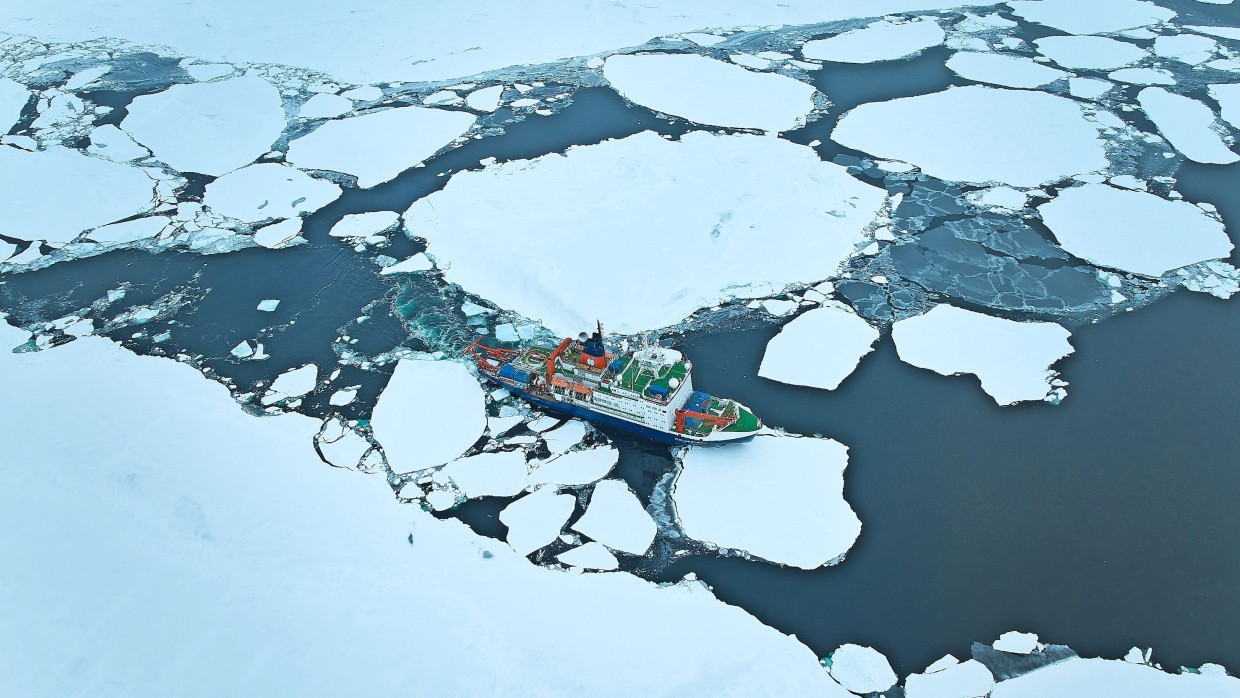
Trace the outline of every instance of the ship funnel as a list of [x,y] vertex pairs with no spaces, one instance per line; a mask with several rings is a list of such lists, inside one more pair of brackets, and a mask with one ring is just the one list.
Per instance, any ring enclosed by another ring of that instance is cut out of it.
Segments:
[[587,341],[589,335],[585,332],[581,332],[578,337],[579,341],[583,342],[583,343]]

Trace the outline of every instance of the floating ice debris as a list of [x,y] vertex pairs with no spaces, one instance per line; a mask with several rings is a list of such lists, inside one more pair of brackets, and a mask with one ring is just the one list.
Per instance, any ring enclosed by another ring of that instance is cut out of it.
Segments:
[[389,275],[399,273],[413,273],[431,270],[434,266],[430,259],[423,253],[418,253],[396,264],[384,268],[380,273],[382,275]]
[[348,113],[353,110],[354,106],[352,101],[346,97],[332,94],[320,93],[313,96],[302,105],[298,112],[298,116],[303,119],[333,118]]
[[252,357],[255,353],[255,349],[251,344],[249,340],[244,340],[233,348],[230,353],[235,357],[239,359],[244,359]]
[[138,144],[125,132],[114,125],[106,124],[92,130],[89,137],[92,144],[86,149],[89,154],[118,162],[128,162],[150,156],[150,151]]
[[940,304],[927,313],[895,322],[892,329],[892,336],[899,356],[904,362],[945,375],[969,373],[979,376],[982,389],[1000,405],[1009,405],[1019,401],[1063,398],[1063,388],[1052,388],[1051,382],[1057,374],[1049,367],[1074,350],[1067,340],[1070,331],[1055,323],[1013,321]]
[[761,307],[769,314],[776,317],[781,317],[795,311],[799,306],[799,302],[792,300],[768,299],[760,303]]
[[96,228],[86,235],[92,241],[106,244],[113,243],[127,243],[156,236],[166,229],[170,224],[170,220],[163,216],[149,216],[103,226]]
[[380,395],[373,411],[371,422],[375,437],[382,445],[392,471],[400,473],[419,470],[455,459],[476,442],[486,429],[486,417],[482,387],[464,365],[456,362],[401,359],[398,363],[386,387]]
[[618,568],[618,562],[615,556],[602,544],[595,542],[589,542],[583,545],[560,554],[556,558],[566,565],[588,569],[608,571]]
[[265,299],[260,301],[256,307],[257,310],[265,312],[274,312],[280,303],[280,299]]
[[1082,12],[1080,4],[1074,0],[1015,0],[1008,4],[1017,15],[1033,22],[1065,31],[1072,34],[1097,34],[1110,33],[1162,23],[1176,16],[1176,12],[1142,0],[1091,0],[1088,12]]
[[326,122],[311,133],[290,141],[286,160],[297,167],[341,172],[357,176],[359,187],[368,188],[392,179],[402,172],[424,161],[470,128],[475,118],[468,113],[417,107],[402,107]]
[[1063,67],[1074,69],[1088,69],[1109,70],[1122,67],[1136,62],[1148,55],[1147,51],[1131,43],[1105,37],[1089,36],[1052,36],[1034,40],[1035,45],[1041,53]]
[[1127,698],[1164,698],[1168,696],[1240,696],[1240,680],[1225,675],[1214,675],[1208,672],[1171,674],[1143,664],[1135,664],[1121,660],[1071,658],[1064,661],[1040,668],[1023,675],[997,683],[990,694],[991,698],[1041,698],[1048,696],[1070,698],[1100,696],[1123,696]]
[[476,90],[467,95],[465,99],[465,103],[468,108],[478,111],[488,112],[494,112],[498,107],[504,87],[502,84]]
[[[828,277],[853,251],[886,198],[885,192],[855,180],[844,167],[821,161],[814,150],[779,139],[745,135],[723,136],[692,131],[673,142],[647,132],[532,160],[511,161],[479,171],[457,173],[443,189],[415,202],[404,216],[411,234],[426,238],[447,279],[483,297],[537,319],[554,332],[573,335],[600,317],[614,330],[631,332],[674,324],[696,310],[733,297],[763,297],[791,283]],[[581,273],[581,260],[573,255],[547,255],[545,246],[560,230],[591,230],[596,239],[626,241],[608,248],[607,266],[618,269],[643,269],[691,256],[700,264],[693,275],[679,277],[678,284],[581,284],[568,299],[559,291],[562,280]],[[664,212],[654,219],[646,214],[650,209]],[[571,204],[589,200],[590,207]]]
[[1069,91],[1072,96],[1084,99],[1094,99],[1104,94],[1115,85],[1109,81],[1097,78],[1079,77],[1071,77],[1069,80]]
[[329,399],[329,404],[333,406],[343,406],[351,404],[357,397],[357,388],[347,388],[334,392]]
[[983,665],[972,658],[962,663],[953,663],[949,666],[933,670],[929,667],[923,674],[913,674],[905,678],[905,698],[984,698],[995,685],[994,675]]
[[536,98],[521,98],[511,102],[509,106],[516,108],[526,108],[533,107],[539,104],[540,100]]
[[333,465],[346,468],[356,468],[371,446],[368,441],[337,418],[332,418],[326,422],[323,429],[316,437],[315,441],[323,457]]
[[434,482],[442,483],[450,480],[465,497],[471,499],[486,496],[513,497],[525,489],[526,465],[524,452],[520,450],[484,453],[450,462],[433,475]]
[[515,327],[510,323],[503,323],[495,327],[495,336],[497,340],[505,342],[515,342],[519,340],[519,336],[516,331]]
[[1186,157],[1197,162],[1216,164],[1228,164],[1240,160],[1240,156],[1230,150],[1214,129],[1215,118],[1211,109],[1199,101],[1173,93],[1161,87],[1147,87],[1138,94],[1138,101],[1145,112],[1171,144]]
[[262,247],[274,249],[278,249],[305,242],[304,238],[300,237],[302,222],[301,217],[294,217],[264,226],[253,234],[252,238],[255,243]]
[[768,344],[759,369],[759,376],[784,383],[833,390],[854,370],[862,358],[871,351],[880,333],[848,307],[839,302],[828,302],[821,307],[804,313],[785,325]]
[[657,532],[657,528],[653,520],[627,485],[621,480],[602,480],[595,485],[585,512],[571,528],[612,549],[644,556],[652,543]]
[[290,370],[280,375],[274,380],[269,388],[270,392],[281,394],[288,397],[300,397],[314,389],[318,376],[318,367],[314,364],[307,364],[298,368]]
[[675,482],[672,497],[683,530],[688,537],[724,548],[737,549],[772,562],[812,570],[842,557],[858,537],[862,525],[843,496],[843,473],[847,463],[847,448],[833,440],[775,436],[757,436],[752,442],[723,448],[688,448],[681,457],[681,470]]
[[825,39],[809,41],[802,48],[802,54],[805,58],[836,62],[855,63],[867,63],[894,60],[907,57],[943,42],[946,34],[935,20],[927,18],[897,24],[886,20],[875,22],[863,28]]
[[25,86],[9,78],[0,78],[0,133],[7,133],[19,120],[22,110],[29,102],[32,94]]
[[1174,75],[1169,71],[1163,69],[1149,68],[1125,68],[1108,73],[1108,78],[1116,82],[1121,83],[1140,85],[1174,85],[1176,81]]
[[274,163],[259,163],[232,172],[207,184],[202,203],[216,213],[249,222],[295,217],[301,213],[314,211],[339,197],[342,189],[330,181],[314,178],[294,168]]
[[280,96],[275,87],[260,78],[247,76],[218,82],[175,85],[161,92],[136,97],[127,108],[128,114],[120,124],[136,141],[150,149],[158,159],[180,171],[220,175],[250,163],[270,149],[285,127],[285,117]]
[[571,419],[561,426],[551,430],[542,432],[542,436],[552,454],[563,453],[574,446],[580,443],[587,433],[586,423],[578,419]]
[[613,446],[604,446],[578,451],[570,451],[548,461],[535,463],[527,478],[527,484],[532,485],[551,484],[563,486],[577,486],[586,485],[601,479],[611,472],[618,460],[619,453]]
[[608,58],[603,69],[605,78],[627,99],[655,110],[706,124],[761,129],[771,133],[788,130],[803,124],[807,115],[813,108],[814,87],[784,75],[755,73],[738,66],[693,54],[643,54],[639,55],[616,55]]
[[576,498],[569,494],[560,494],[555,486],[544,486],[511,503],[500,512],[499,519],[508,529],[505,541],[520,555],[527,555],[551,543],[557,538],[574,509]]
[[1126,190],[1099,184],[1087,184],[1061,191],[1055,199],[1038,207],[1040,214],[1062,248],[1076,256],[1099,265],[1149,276],[1160,276],[1170,270],[1198,262],[1226,257],[1234,249],[1222,223],[1188,202],[1166,200],[1147,192]]
[[898,679],[885,656],[873,648],[854,644],[844,644],[831,653],[829,672],[832,678],[843,687],[856,694],[866,694],[883,692],[895,685]]
[[948,180],[983,183],[998,182],[1024,188],[1054,182],[1072,175],[1106,170],[1108,163],[1096,127],[1083,118],[1080,106],[1072,100],[1040,92],[969,86],[951,88],[942,92],[860,105],[843,116],[832,133],[832,139],[846,146],[885,158],[900,160],[917,165],[928,175]]
[[83,155],[76,150],[55,146],[44,151],[30,152],[0,146],[0,234],[25,240],[41,239],[56,242],[69,242],[84,230],[125,218],[150,208],[154,195],[154,183],[140,169]]
[[1032,88],[1047,84],[1061,78],[1068,77],[1069,73],[1040,64],[1027,57],[993,53],[971,52],[954,53],[946,63],[947,67],[962,77],[969,80],[1019,88]]
[[1209,94],[1221,107],[1221,118],[1235,128],[1240,129],[1240,84],[1211,84],[1209,88]]
[[1189,34],[1181,34],[1170,36],[1160,36],[1155,39],[1153,49],[1155,54],[1161,57],[1170,58],[1191,65],[1197,65],[1205,62],[1211,58],[1219,47],[1215,40],[1200,36]]
[[549,429],[560,422],[560,418],[549,415],[543,415],[529,422],[527,426],[532,432],[540,433]]
[[991,646],[995,649],[1007,653],[1025,655],[1034,652],[1038,647],[1038,636],[1034,633],[1024,633],[1016,631],[1010,631],[1002,634]]

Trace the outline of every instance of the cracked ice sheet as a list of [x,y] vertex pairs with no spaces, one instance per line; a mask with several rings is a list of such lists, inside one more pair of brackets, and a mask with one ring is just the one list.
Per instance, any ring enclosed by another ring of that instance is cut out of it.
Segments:
[[86,229],[113,222],[151,208],[155,197],[155,182],[140,169],[97,158],[85,156],[74,150],[56,146],[36,153],[0,146],[0,234],[25,240],[41,239],[56,242],[68,242]]
[[0,78],[0,134],[7,133],[19,120],[22,110],[30,100],[32,93],[23,85],[9,78]]
[[1008,4],[1017,15],[1033,22],[1065,31],[1072,34],[1095,34],[1110,33],[1164,22],[1176,16],[1175,12],[1144,0],[1090,0],[1089,10],[1084,13],[1078,0],[1014,0]]
[[945,375],[972,373],[980,379],[982,389],[1002,406],[1029,400],[1044,400],[1057,393],[1050,383],[1057,374],[1049,367],[1075,350],[1067,341],[1070,332],[1058,324],[1043,322],[1018,322],[940,304],[925,314],[897,321],[893,324],[892,335],[900,359],[906,363]]
[[586,485],[605,477],[618,461],[618,452],[612,445],[579,451],[571,451],[549,461],[535,464],[528,476],[527,483],[531,485],[552,484],[567,486]]
[[847,63],[868,63],[893,60],[907,57],[943,42],[946,34],[934,19],[920,19],[897,24],[889,21],[875,22],[863,28],[825,39],[809,41],[801,48],[804,58]]
[[1018,88],[1032,88],[1047,84],[1061,78],[1068,77],[1069,73],[1042,65],[1027,57],[992,53],[968,52],[957,52],[950,57],[946,63],[947,67],[965,79]]
[[1104,171],[1109,166],[1096,127],[1084,119],[1080,106],[1072,100],[1040,92],[969,86],[949,88],[945,91],[858,106],[843,116],[830,136],[838,143],[876,156],[916,164],[926,174],[946,180],[976,183],[997,182],[1025,188],[1055,182],[1074,175]]
[[1208,106],[1194,99],[1173,93],[1161,87],[1147,87],[1138,94],[1138,100],[1142,109],[1157,127],[1160,133],[1181,153],[1188,159],[1198,162],[1212,164],[1229,164],[1240,160],[1240,156],[1230,150],[1214,129],[1215,121],[1214,113]]
[[177,170],[218,176],[248,164],[268,151],[285,128],[286,120],[279,92],[273,85],[257,77],[248,76],[218,82],[175,85],[157,93],[136,97],[127,108],[128,114],[120,125],[137,142],[150,149],[155,157]]
[[[672,143],[649,131],[528,161],[520,160],[455,175],[444,189],[415,202],[404,216],[410,233],[429,240],[428,253],[448,268],[444,277],[485,298],[539,320],[551,330],[566,336],[593,325],[596,317],[621,333],[672,325],[696,310],[732,297],[765,296],[791,283],[819,280],[833,275],[859,243],[887,197],[884,191],[857,181],[841,166],[820,161],[814,150],[779,139],[747,135],[725,136],[693,132]],[[590,238],[606,249],[605,264],[614,269],[656,269],[667,260],[695,259],[695,273],[669,275],[659,284],[577,284],[568,298],[562,293],[563,279],[579,277],[583,263],[579,255],[546,253],[565,231],[589,231]]]
[[620,480],[602,480],[595,485],[585,512],[571,528],[612,549],[643,556],[649,549],[657,532],[656,525],[627,484]]
[[842,557],[852,545],[861,531],[861,523],[843,496],[843,473],[847,463],[847,448],[835,440],[763,435],[748,443],[719,448],[689,447],[681,456],[681,469],[673,486],[672,497],[681,526],[688,537],[724,548],[738,549],[774,563],[812,570]]
[[551,543],[558,537],[574,510],[576,498],[573,494],[560,494],[556,486],[544,486],[511,503],[500,512],[499,519],[507,528],[506,541],[518,555],[525,556]]
[[[783,383],[833,390],[853,371],[879,338],[879,332],[847,306],[837,302],[828,302],[821,307],[802,314],[784,326],[779,333],[769,341],[759,369],[759,376]],[[805,360],[805,350],[813,347],[814,359],[811,363]]]
[[1162,698],[1170,696],[1234,697],[1240,695],[1240,680],[1210,672],[1199,674],[1190,673],[1170,674],[1152,667],[1119,660],[1072,658],[998,683],[990,694],[991,698],[1040,698],[1046,696],[1061,698],[1079,698],[1098,696],[1123,696],[1127,698]]
[[311,133],[290,141],[286,158],[289,163],[300,168],[326,170],[355,175],[361,188],[368,188],[392,179],[405,170],[414,167],[448,145],[474,125],[474,115],[464,112],[415,107],[400,107],[326,122]]
[[1038,211],[1062,248],[1069,253],[1098,265],[1148,276],[1160,276],[1170,270],[1198,262],[1227,257],[1234,247],[1222,223],[1186,201],[1169,201],[1149,193],[1122,189],[1100,184],[1087,184],[1064,190],[1054,199],[1038,207]]
[[631,101],[657,111],[686,118],[699,123],[734,127],[757,128],[772,133],[789,130],[801,125],[813,107],[814,87],[789,77],[773,73],[756,73],[741,67],[703,56],[688,54],[648,54],[644,55],[619,55],[608,58],[603,68],[604,76],[618,92]]
[[468,500],[488,496],[514,497],[524,490],[527,471],[524,450],[485,453],[452,461],[434,474],[434,482],[443,483],[450,479]]
[[[0,422],[23,437],[6,444],[5,487],[0,488],[0,545],[6,552],[0,585],[24,601],[7,609],[0,631],[0,691],[7,695],[173,695],[192,685],[205,694],[487,695],[498,686],[546,694],[626,692],[641,696],[711,684],[733,687],[742,694],[839,695],[808,648],[718,600],[701,584],[654,585],[628,575],[572,575],[540,568],[454,521],[436,521],[416,507],[396,504],[386,481],[323,465],[311,446],[320,422],[298,415],[256,418],[241,411],[225,389],[182,363],[130,354],[104,338],[85,338],[52,350],[22,354],[0,351],[0,381],[25,399],[0,401]],[[28,334],[0,322],[0,346],[24,343]],[[90,671],[61,672],[65,656],[83,657]],[[175,638],[192,637],[194,642],[169,641],[169,618],[176,618]],[[422,623],[437,629],[432,633],[409,633]],[[591,608],[590,623],[581,623],[580,608]],[[73,574],[65,574],[64,560],[73,560]]]
[[389,382],[380,395],[373,411],[371,422],[375,437],[380,442],[393,472],[404,473],[448,462],[458,457],[478,440],[486,428],[486,418],[483,388],[464,365],[456,362],[403,359],[398,362]]

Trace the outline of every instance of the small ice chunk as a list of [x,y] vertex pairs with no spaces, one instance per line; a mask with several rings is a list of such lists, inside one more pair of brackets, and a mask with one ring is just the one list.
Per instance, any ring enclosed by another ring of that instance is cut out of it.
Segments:
[[868,63],[901,59],[942,43],[945,37],[944,31],[934,19],[928,18],[899,23],[884,20],[875,22],[863,28],[828,38],[807,42],[802,48],[802,56],[811,59],[849,63]]
[[1024,633],[1016,631],[1010,631],[1002,634],[992,645],[994,649],[1007,653],[1025,655],[1029,654],[1036,650],[1038,645],[1038,636],[1034,633]]
[[390,380],[379,397],[372,414],[371,423],[376,438],[382,445],[392,470],[401,473],[419,470],[455,459],[476,442],[487,427],[483,389],[465,365],[456,362],[403,359],[398,362]]
[[829,673],[834,680],[849,691],[858,694],[866,694],[883,692],[895,685],[898,679],[885,656],[873,648],[854,644],[843,644],[830,655],[830,664]]
[[550,415],[543,415],[529,422],[527,426],[531,431],[539,433],[547,430],[559,423],[560,418]]
[[1213,111],[1204,104],[1194,99],[1173,93],[1161,87],[1147,87],[1138,94],[1138,100],[1142,108],[1158,128],[1159,132],[1185,157],[1198,162],[1213,164],[1229,164],[1240,160],[1240,156],[1230,150],[1213,127],[1215,122]]
[[301,106],[298,112],[299,118],[308,119],[333,118],[352,111],[354,107],[353,102],[348,98],[332,94],[320,93],[314,95]]
[[590,542],[560,554],[557,559],[564,564],[581,568],[599,570],[615,570],[618,566],[618,562],[615,556],[602,544],[595,542]]
[[1141,180],[1132,175],[1118,175],[1108,179],[1109,183],[1119,188],[1142,191],[1147,190],[1147,183]]
[[956,52],[946,63],[947,67],[965,79],[1011,87],[1024,88],[1038,87],[1064,77],[1068,77],[1069,73],[1042,65],[1026,57],[992,53],[968,52]]
[[1226,26],[1185,25],[1180,28],[1201,34],[1236,40],[1240,40],[1240,27]]
[[500,512],[499,519],[507,528],[506,542],[520,555],[527,555],[555,541],[574,510],[576,497],[570,494],[560,494],[555,486],[544,486],[511,503]]
[[249,339],[241,342],[231,350],[231,354],[238,359],[245,359],[253,356],[255,352],[254,347],[250,345]]
[[280,303],[280,299],[265,299],[260,301],[256,307],[257,310],[265,312],[274,312]]
[[333,406],[343,406],[351,404],[357,397],[357,388],[347,388],[334,392],[329,399],[329,404]]
[[512,323],[503,323],[495,326],[495,336],[497,340],[505,342],[515,342],[520,339]]
[[601,479],[609,473],[618,461],[618,452],[612,445],[579,451],[570,451],[552,460],[536,463],[527,478],[527,485],[554,484],[564,486],[580,486],[589,484]]
[[396,264],[384,268],[380,273],[382,275],[389,275],[399,273],[413,273],[427,271],[433,269],[434,265],[426,255],[420,252]]
[[[804,313],[784,326],[768,344],[758,371],[759,376],[787,384],[809,386],[829,390],[836,389],[844,379],[853,372],[863,357],[868,354],[879,337],[879,332],[856,314],[852,309],[838,302],[828,302],[821,307]],[[812,361],[806,361],[807,351],[813,356]]]
[[91,240],[101,243],[126,243],[154,237],[167,228],[170,223],[169,218],[162,216],[149,216],[103,226],[94,229],[86,236]]
[[937,671],[910,675],[905,680],[905,698],[981,698],[988,695],[995,684],[995,678],[985,666],[972,658],[962,663],[955,664]]
[[1101,96],[1114,87],[1114,84],[1107,80],[1097,78],[1081,77],[1071,77],[1069,80],[1069,93],[1074,97],[1091,100]]
[[399,214],[394,211],[372,211],[356,214],[349,214],[344,216],[331,228],[329,235],[334,237],[349,238],[361,238],[382,231],[390,229],[399,222]]
[[525,455],[522,450],[480,454],[452,461],[435,473],[434,480],[439,483],[449,479],[465,497],[471,499],[486,496],[513,497],[525,489],[526,469]]
[[489,112],[494,112],[498,107],[504,87],[502,84],[480,89],[470,93],[465,99],[465,103],[468,108],[478,111]]
[[741,53],[728,55],[728,58],[734,63],[755,70],[764,70],[770,66],[773,61],[749,54]]
[[643,556],[652,544],[657,531],[655,523],[625,482],[618,480],[602,480],[595,485],[585,512],[571,528],[612,549]]
[[791,300],[769,299],[761,302],[761,307],[769,314],[776,317],[780,317],[788,314],[796,310],[799,306],[798,302]]
[[1148,52],[1136,45],[1115,39],[1095,36],[1050,36],[1034,40],[1039,51],[1056,63],[1069,69],[1084,69],[1111,70],[1132,64],[1147,56]]
[[307,364],[285,372],[278,376],[272,383],[269,389],[271,392],[278,393],[288,397],[301,397],[314,389],[318,378],[318,367],[314,364]]

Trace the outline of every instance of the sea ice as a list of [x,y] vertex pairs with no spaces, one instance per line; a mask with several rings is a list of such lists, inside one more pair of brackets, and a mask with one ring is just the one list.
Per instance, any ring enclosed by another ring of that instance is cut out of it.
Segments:
[[326,122],[311,133],[290,141],[286,160],[297,167],[341,172],[357,176],[359,187],[368,188],[392,179],[402,172],[426,160],[468,130],[474,124],[474,116],[463,112],[417,107],[399,107]]
[[828,302],[821,307],[806,312],[785,325],[768,344],[758,372],[760,376],[783,383],[833,390],[854,370],[862,358],[872,350],[873,344],[879,339],[879,332],[847,306],[838,302]]
[[1124,68],[1109,73],[1107,77],[1115,82],[1128,84],[1143,85],[1174,85],[1176,81],[1174,76],[1171,72],[1164,69],[1150,68]]
[[749,54],[740,53],[729,55],[729,60],[738,65],[754,70],[760,71],[769,68],[772,62],[770,60]]
[[527,555],[551,543],[557,538],[574,509],[576,498],[570,494],[559,494],[555,486],[544,486],[506,506],[499,514],[499,519],[508,529],[505,541],[520,555]]
[[983,390],[1003,406],[1026,400],[1044,400],[1054,393],[1051,383],[1056,374],[1049,366],[1074,351],[1068,340],[1070,332],[1058,324],[1043,322],[1019,322],[978,313],[947,305],[938,305],[927,313],[895,322],[892,329],[892,336],[899,356],[904,362],[945,375],[971,373],[978,376]]
[[1064,190],[1054,199],[1038,207],[1039,212],[1061,247],[1072,254],[1098,265],[1149,276],[1160,276],[1170,270],[1198,262],[1227,257],[1234,247],[1222,224],[1189,202],[1167,200],[1146,192],[1122,189],[1100,184],[1087,184]]
[[498,107],[504,87],[502,84],[476,90],[467,95],[465,99],[465,103],[468,108],[478,111],[488,112],[494,112]]
[[1061,66],[1072,69],[1099,70],[1111,70],[1135,63],[1148,55],[1147,51],[1131,43],[1105,37],[1089,36],[1049,36],[1033,41],[1041,53]]
[[1210,59],[1218,48],[1218,42],[1206,37],[1190,34],[1180,34],[1171,36],[1160,36],[1155,39],[1153,49],[1155,54],[1161,57],[1170,58],[1191,65],[1197,65],[1205,62]]
[[1024,188],[1058,181],[1071,175],[1105,170],[1108,164],[1096,127],[1083,118],[1080,106],[1072,100],[1040,92],[968,86],[951,88],[941,92],[861,105],[842,116],[831,136],[837,143],[881,157],[917,164],[926,174],[946,180],[981,183],[998,182]]
[[487,496],[513,497],[525,489],[526,464],[524,451],[517,450],[481,454],[452,461],[435,473],[434,479],[437,483],[449,480],[469,499]]
[[129,134],[120,129],[116,125],[106,124],[92,130],[89,136],[91,143],[87,148],[87,153],[93,155],[118,162],[130,162],[134,160],[150,156],[150,151],[133,141]]
[[320,451],[325,459],[333,465],[346,468],[356,468],[371,446],[367,440],[351,429],[347,427],[338,419],[333,419],[325,430],[316,441]]
[[1028,201],[1028,195],[1023,191],[1009,187],[1000,186],[969,193],[965,197],[974,204],[982,207],[1002,209],[1009,211],[1019,211],[1023,209]]
[[1069,73],[1040,64],[1027,57],[993,53],[969,52],[957,52],[951,56],[946,63],[947,67],[962,77],[970,80],[1018,88],[1034,88],[1068,76]]
[[342,406],[351,404],[356,399],[357,393],[356,388],[348,388],[334,392],[329,399],[329,404],[333,406]]
[[440,90],[425,97],[421,102],[428,106],[439,106],[456,105],[461,104],[463,100],[457,93],[450,90]]
[[[696,310],[733,297],[767,296],[793,282],[818,280],[832,275],[859,243],[887,197],[883,191],[851,178],[844,167],[821,161],[814,150],[779,139],[745,135],[724,136],[692,131],[674,142],[647,131],[623,139],[570,148],[565,155],[554,154],[455,174],[444,189],[415,202],[404,216],[410,234],[429,239],[429,251],[445,270],[447,280],[526,316],[567,337],[593,325],[599,317],[613,330],[632,332],[674,324]],[[562,292],[563,279],[579,277],[588,261],[546,245],[566,230],[587,231],[601,255],[595,263],[609,269],[640,269],[664,272],[665,283],[577,283],[568,297]],[[694,274],[672,274],[668,263],[690,257],[696,261]]]
[[622,480],[602,480],[595,485],[585,512],[571,528],[610,548],[638,555],[644,555],[652,543],[657,532],[657,528],[653,520],[627,485]]
[[886,20],[875,22],[863,28],[825,39],[809,41],[802,48],[802,54],[805,58],[846,63],[867,63],[894,60],[907,57],[943,42],[946,34],[934,19],[920,19],[896,24]]
[[532,485],[551,484],[563,486],[578,486],[590,484],[606,476],[618,461],[618,452],[612,445],[578,451],[571,451],[547,461],[535,463],[527,478],[527,484]]
[[1084,99],[1095,99],[1113,88],[1114,84],[1107,80],[1097,78],[1079,77],[1069,78],[1069,91],[1072,96]]
[[265,312],[271,312],[275,311],[280,303],[280,299],[266,299],[261,301],[260,301],[256,307],[257,310]]
[[342,188],[332,182],[312,177],[294,168],[275,163],[259,163],[232,172],[207,184],[202,203],[216,213],[248,222],[255,222],[296,217],[300,214],[314,211],[339,197]]
[[376,438],[382,445],[392,471],[400,473],[419,470],[455,459],[475,443],[487,427],[483,389],[465,366],[457,362],[402,359],[398,363],[387,385],[379,397],[372,414],[371,423]]
[[99,243],[108,244],[114,244],[127,243],[156,236],[170,225],[170,220],[162,216],[148,216],[96,228],[86,235],[89,239]]
[[1121,660],[1071,658],[998,683],[990,694],[991,698],[1042,698],[1046,696],[1069,698],[1101,696],[1123,696],[1127,698],[1163,698],[1170,696],[1234,697],[1240,695],[1240,682],[1233,677],[1191,673],[1171,674],[1143,664],[1135,664]]
[[32,94],[25,86],[9,78],[0,78],[0,134],[6,133],[17,123],[24,108],[29,102]]
[[747,443],[718,448],[698,447],[687,449],[680,458],[681,466],[672,494],[681,526],[688,537],[721,547],[740,550],[772,562],[811,570],[841,558],[852,545],[861,531],[861,523],[843,496],[843,473],[847,463],[847,448],[835,440],[762,435]]
[[1221,109],[1221,118],[1235,128],[1240,129],[1240,84],[1211,84],[1208,89],[1210,97],[1218,103]]
[[313,390],[317,382],[318,374],[318,367],[314,364],[307,364],[298,368],[290,370],[278,376],[272,383],[269,389],[271,392],[281,394],[288,397],[300,397]]
[[278,249],[305,242],[304,238],[300,237],[302,222],[301,217],[294,217],[265,226],[255,232],[252,237],[254,243],[265,248]]
[[607,58],[603,74],[617,91],[631,101],[661,112],[683,117],[704,124],[762,129],[770,133],[789,130],[802,124],[813,107],[814,87],[789,77],[773,73],[756,73],[736,65],[693,54],[645,54],[641,55],[617,55]]
[[883,692],[895,685],[898,679],[886,657],[873,648],[854,644],[844,644],[837,648],[830,656],[829,672],[832,678],[843,687],[856,694],[866,694]]
[[542,436],[552,454],[562,453],[580,443],[587,433],[586,423],[577,419],[567,421],[564,425],[551,430],[543,432]]
[[1240,40],[1240,27],[1222,26],[1184,25],[1181,29],[1226,39]]
[[25,240],[41,239],[56,242],[69,242],[84,230],[133,215],[151,207],[154,195],[154,182],[140,169],[83,155],[76,150],[55,146],[44,151],[30,152],[0,146],[0,234]]
[[260,78],[247,76],[218,82],[175,85],[161,92],[136,97],[127,108],[128,113],[120,126],[139,143],[150,149],[158,159],[183,172],[221,175],[246,165],[270,150],[286,124],[281,98],[275,87]]
[[308,119],[333,118],[348,113],[353,110],[354,106],[351,100],[343,96],[331,94],[321,93],[313,96],[302,105],[298,112],[299,118]]
[[1089,12],[1082,12],[1080,4],[1074,0],[1015,0],[1008,4],[1016,14],[1030,21],[1052,27],[1073,34],[1095,34],[1112,33],[1164,22],[1176,16],[1175,12],[1144,0],[1090,0]]
[[329,231],[330,236],[335,237],[360,239],[376,233],[390,229],[399,222],[399,214],[394,211],[372,211],[362,213],[345,215]]
[[556,558],[565,565],[597,570],[615,570],[618,566],[618,562],[615,556],[602,544],[595,542],[589,542],[583,545],[560,554]]
[[1038,646],[1038,636],[1034,633],[1024,633],[1016,631],[1010,631],[1002,634],[999,639],[992,643],[993,648],[1000,651],[1013,654],[1026,655],[1036,650]]
[[928,669],[926,673],[909,675],[905,680],[905,698],[985,698],[996,683],[990,671],[982,664],[972,658],[962,663],[957,663],[933,672]]
[[423,253],[418,253],[396,264],[383,268],[380,273],[382,275],[389,275],[399,273],[413,273],[431,270],[434,266],[430,259]]
[[1240,156],[1230,150],[1214,129],[1215,119],[1212,110],[1204,104],[1194,99],[1173,93],[1161,87],[1147,87],[1138,94],[1138,100],[1143,110],[1155,124],[1162,135],[1187,158],[1199,162],[1213,164],[1229,164],[1240,160]]

